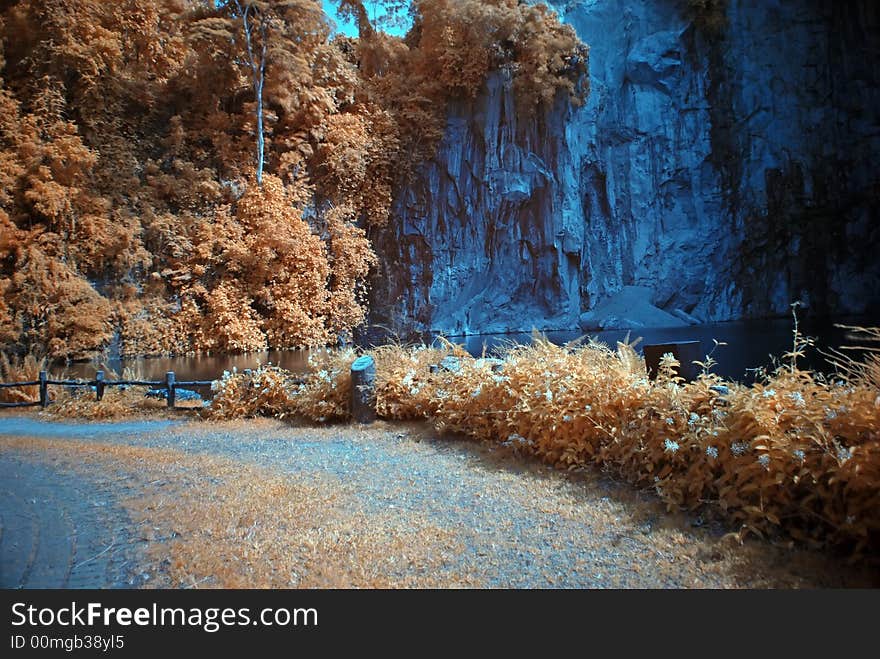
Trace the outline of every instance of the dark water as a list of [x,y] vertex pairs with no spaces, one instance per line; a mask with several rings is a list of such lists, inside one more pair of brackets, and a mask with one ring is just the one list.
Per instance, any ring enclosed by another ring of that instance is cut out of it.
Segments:
[[[754,369],[773,367],[772,357],[779,359],[792,348],[792,320],[781,319],[708,324],[677,328],[646,328],[629,332],[629,340],[642,339],[636,347],[640,352],[644,344],[691,340],[701,340],[703,355],[710,352],[718,364],[713,371],[729,379],[750,382],[754,380]],[[162,380],[167,370],[174,370],[178,380],[211,380],[219,378],[225,370],[253,368],[268,362],[298,373],[308,372],[308,350],[291,351],[267,351],[242,355],[216,355],[118,360],[100,363],[106,368],[122,374],[124,370],[137,379]],[[819,347],[826,348],[854,344],[854,339],[846,330],[835,327],[832,321],[804,320],[799,327],[803,334],[816,338]],[[452,342],[464,345],[471,354],[480,355],[485,348],[488,354],[511,343],[530,343],[531,334],[518,334],[448,337]],[[93,378],[97,363],[78,363],[53,368],[53,373],[70,377]],[[798,364],[830,373],[829,364],[814,348],[808,348],[806,358]],[[627,331],[614,330],[588,334],[611,346],[626,339]],[[584,334],[576,332],[547,332],[546,337],[555,343],[561,344],[580,338]],[[877,320],[871,322],[863,318],[834,321],[852,325],[877,325]],[[713,339],[725,344],[714,348]]]
[[[757,368],[770,369],[793,347],[793,321],[784,319],[771,319],[705,324],[686,327],[664,328],[644,328],[636,330],[616,330],[590,333],[586,335],[614,347],[618,341],[642,339],[635,347],[640,354],[644,345],[697,340],[701,342],[702,354],[710,354],[717,363],[711,371],[728,379],[744,382],[754,382]],[[825,350],[846,345],[851,346],[860,344],[849,330],[835,327],[836,323],[859,326],[872,325],[864,318],[834,320],[809,320],[798,323],[801,334],[815,339],[816,346],[807,348],[803,359],[797,360],[800,366],[828,373],[833,372],[833,368],[817,349]],[[481,354],[485,345],[487,352],[511,342],[528,343],[531,339],[530,334],[513,334],[504,336],[474,336],[452,341],[464,343],[471,354]],[[554,343],[561,344],[578,339],[585,334],[576,332],[548,332],[545,336]]]

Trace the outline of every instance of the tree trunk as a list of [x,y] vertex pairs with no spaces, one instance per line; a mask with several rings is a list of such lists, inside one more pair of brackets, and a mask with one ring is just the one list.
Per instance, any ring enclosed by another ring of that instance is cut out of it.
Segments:
[[[265,146],[263,100],[263,92],[267,54],[267,44],[270,18],[259,10],[247,3],[243,8],[240,2],[236,0],[236,5],[241,15],[249,63],[256,100],[256,116],[257,150],[256,177],[258,185],[262,186],[262,175],[264,167],[264,154]],[[251,22],[252,10],[256,13],[261,41],[259,62],[255,57]]]
[[264,139],[263,116],[262,82],[257,93],[257,160],[256,179],[259,186],[262,186],[262,174],[264,166]]

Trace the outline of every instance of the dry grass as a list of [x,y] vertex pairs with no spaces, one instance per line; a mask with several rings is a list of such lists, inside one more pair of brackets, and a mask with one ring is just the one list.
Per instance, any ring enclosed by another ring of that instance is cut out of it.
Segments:
[[[849,331],[850,337],[858,342],[855,346],[846,346],[839,349],[832,349],[824,354],[849,381],[863,384],[880,390],[880,328],[867,328],[856,326],[838,325],[836,326]],[[860,359],[854,359],[847,351],[858,351],[862,353]]]
[[127,418],[165,409],[165,401],[146,398],[142,387],[121,390],[117,387],[107,387],[101,401],[97,401],[95,393],[90,387],[80,387],[75,389],[60,388],[53,403],[46,411],[48,416],[60,418],[73,418],[99,421]]
[[147,570],[153,574],[150,587],[282,588],[351,587],[387,588],[418,587],[436,583],[437,570],[457,549],[451,533],[420,519],[409,520],[404,530],[392,514],[363,513],[343,483],[326,473],[297,478],[218,457],[197,456],[176,450],[83,442],[0,437],[0,449],[30,452],[50,456],[57,466],[125,482],[138,494],[123,502],[147,545]]
[[[94,390],[87,386],[72,388],[56,386],[49,388],[54,402],[45,412],[48,416],[60,418],[73,418],[102,421],[144,416],[166,409],[165,400],[145,397],[146,390],[143,386],[121,388],[114,386],[106,387],[102,399],[98,401]],[[132,367],[125,367],[121,375],[105,364],[98,369],[104,371],[107,380],[142,380],[146,379],[139,365]],[[202,407],[201,401],[183,401],[176,403],[176,407]]]
[[[830,378],[797,367],[808,341],[794,328],[794,344],[783,363],[750,387],[723,380],[711,373],[712,359],[707,359],[700,379],[687,384],[674,377],[674,362],[667,359],[656,382],[646,378],[644,361],[627,342],[613,348],[593,341],[557,346],[537,336],[530,346],[509,346],[500,364],[469,356],[463,349],[448,343],[440,347],[390,345],[372,351],[377,363],[377,411],[383,419],[429,419],[437,429],[497,444],[565,470],[596,468],[656,494],[671,509],[696,510],[725,519],[740,533],[789,538],[813,547],[833,547],[857,558],[876,557],[880,552],[880,364],[876,350],[857,363],[837,351],[838,376]],[[348,418],[349,368],[357,353],[350,350],[315,352],[311,359],[313,370],[300,385],[297,376],[273,366],[262,367],[250,374],[228,372],[216,385],[216,396],[206,415],[218,419],[261,416],[300,417],[319,422]],[[130,415],[132,408],[162,407],[163,403],[144,400],[141,392],[107,391],[103,403],[95,403],[89,391],[58,401],[54,414],[99,419]],[[428,369],[448,356],[457,360],[457,370]],[[880,337],[880,329],[851,328],[873,342]]]
[[[500,372],[488,360],[472,358],[454,345],[441,349],[394,346],[377,349],[377,409],[382,417],[394,419],[431,419],[438,429],[509,446],[566,470],[596,467],[656,493],[671,508],[704,509],[735,524],[742,537],[750,532],[761,536],[782,534],[812,546],[836,547],[856,556],[876,555],[880,547],[880,404],[876,364],[854,365],[833,380],[799,368],[797,362],[807,344],[795,327],[795,343],[785,362],[752,387],[723,381],[711,373],[711,358],[705,363],[702,377],[690,384],[674,377],[674,362],[667,358],[656,382],[647,380],[643,361],[630,344],[621,343],[614,349],[596,342],[557,346],[538,336],[530,346],[512,346],[505,352]],[[321,387],[329,400],[347,388],[347,369],[341,368],[329,379],[314,378],[310,395],[319,399]],[[427,366],[454,353],[461,369],[431,373]]]
[[651,488],[671,507],[697,508],[707,506],[739,525],[743,533],[772,534],[781,531],[814,545],[843,545],[855,554],[877,551],[880,534],[880,406],[877,389],[858,382],[833,383],[793,366],[781,367],[753,388],[722,382],[708,372],[691,385],[676,381],[668,369],[655,383],[647,380],[635,354],[626,344],[613,351],[596,343],[568,349],[541,341],[509,352],[502,375],[467,365],[458,376],[446,375],[436,384],[443,394],[435,416],[437,426],[481,439],[516,444],[524,452],[565,469],[593,466],[610,471],[639,486]]
[[309,360],[311,371],[304,375],[296,375],[277,367],[269,365],[261,366],[248,374],[236,370],[224,372],[223,377],[214,384],[215,395],[206,416],[215,419],[226,419],[268,416],[283,418],[290,416],[299,416],[318,422],[350,418],[349,403],[351,387],[350,366],[357,356],[354,350],[333,350],[319,349],[310,353]]
[[462,349],[445,342],[443,348],[430,347],[422,345],[408,348],[400,344],[392,344],[374,349],[372,353],[376,362],[377,376],[377,411],[380,416],[387,419],[404,420],[429,418],[436,412],[439,401],[436,396],[435,377],[429,371],[429,367],[440,363],[444,358],[456,355],[463,356],[467,354]]
[[[69,471],[94,482],[101,502],[123,502],[134,522],[120,539],[145,553],[131,556],[139,584],[149,587],[289,586],[424,587],[661,587],[770,588],[863,587],[878,583],[876,571],[851,568],[818,553],[718,536],[714,523],[695,528],[693,515],[665,514],[657,498],[587,472],[573,475],[518,457],[512,447],[440,439],[422,423],[378,422],[368,427],[327,426],[292,429],[286,422],[259,419],[190,425],[161,447],[138,444],[124,446],[57,440],[0,439],[0,454],[9,451],[18,459],[37,460],[60,472]],[[354,468],[340,479],[322,465],[329,453],[299,452],[298,442],[337,444],[340,440],[378,455],[366,469]],[[286,448],[264,446],[272,460],[251,462],[263,449],[243,452],[224,443],[264,445],[267,440],[289,444]],[[227,460],[188,452],[212,447],[229,452]]]
[[[0,353],[0,382],[22,382],[38,380],[40,371],[45,370],[45,358],[32,355],[21,357]],[[0,389],[0,402],[32,402],[39,401],[39,386],[28,386],[26,387],[4,388]]]

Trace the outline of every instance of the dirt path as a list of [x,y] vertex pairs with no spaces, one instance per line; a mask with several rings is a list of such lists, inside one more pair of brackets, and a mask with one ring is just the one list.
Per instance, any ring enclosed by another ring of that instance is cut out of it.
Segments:
[[80,476],[55,470],[43,463],[4,452],[0,465],[0,588],[108,588],[131,587],[134,583],[127,578],[129,569],[135,566],[129,531],[130,521],[125,510],[117,504],[118,488],[100,487]]
[[775,546],[765,541],[733,542],[721,526],[666,512],[650,497],[591,473],[566,475],[492,447],[439,437],[417,425],[376,424],[368,428],[346,427],[299,428],[267,420],[224,424],[157,421],[121,424],[64,424],[0,415],[0,517],[0,578],[4,587],[113,587],[117,586],[230,587],[627,587],[830,587],[879,585],[877,571],[849,568],[831,557]]

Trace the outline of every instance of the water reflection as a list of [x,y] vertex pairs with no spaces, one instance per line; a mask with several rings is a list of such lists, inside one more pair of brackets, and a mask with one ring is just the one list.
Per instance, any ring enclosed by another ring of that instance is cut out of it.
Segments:
[[[642,337],[638,348],[645,344],[690,340],[700,340],[705,354],[713,349],[713,339],[726,344],[715,349],[712,356],[719,363],[713,371],[726,378],[746,382],[754,381],[754,368],[773,366],[772,357],[779,358],[792,347],[792,324],[789,319],[719,323],[675,328],[646,328],[629,332],[629,340]],[[174,370],[178,380],[212,380],[221,376],[224,370],[256,368],[261,364],[271,363],[297,373],[303,373],[309,370],[307,349],[284,351],[266,351],[241,355],[209,355],[157,358],[113,360],[99,364],[120,374],[125,370],[137,379],[162,380],[167,371]],[[531,334],[517,334],[447,337],[454,343],[463,344],[472,355],[479,355],[485,350],[491,352],[511,343],[530,343]],[[832,321],[806,320],[800,325],[804,334],[817,338],[818,345],[825,348],[853,344],[853,339],[845,330],[835,327]],[[52,367],[53,374],[74,377],[92,378],[99,363],[76,363]],[[627,331],[616,330],[593,333],[589,335],[612,346],[627,338]],[[802,365],[828,372],[829,365],[819,352],[811,347]],[[545,335],[554,343],[561,344],[580,338],[581,332],[549,332]],[[853,318],[834,321],[854,325],[871,325],[863,318]],[[436,337],[426,336],[425,341],[436,341]],[[371,344],[382,343],[373,337]]]
[[[270,364],[279,366],[296,373],[304,373],[309,370],[307,350],[271,350],[238,355],[204,355],[150,358],[103,360],[98,360],[91,362],[55,365],[50,369],[54,376],[93,379],[96,370],[100,368],[135,379],[160,381],[164,379],[167,371],[174,371],[177,381],[204,381],[218,379],[225,370],[233,370],[255,369],[261,365]],[[192,387],[204,397],[210,397],[210,387]],[[113,376],[108,372],[107,376],[109,380]]]
[[[642,345],[681,341],[700,340],[703,354],[711,353],[717,364],[712,371],[728,379],[749,383],[755,381],[755,368],[774,368],[774,357],[778,360],[793,347],[792,320],[773,319],[768,320],[729,322],[670,328],[645,328],[630,331],[618,330],[589,333],[590,337],[612,346],[619,341],[642,339],[636,347],[640,354]],[[817,350],[846,345],[859,345],[847,330],[833,326],[837,323],[851,325],[871,325],[863,317],[833,320],[811,320],[800,323],[800,333],[816,339],[816,347],[808,348],[804,359],[797,361],[800,366],[828,373],[834,371],[826,358]],[[469,353],[477,355],[485,349],[489,352],[511,342],[526,343],[531,341],[530,334],[513,334],[501,336],[474,336],[451,340],[465,345]],[[547,332],[547,338],[558,345],[583,337],[583,332]],[[714,340],[724,345],[715,347]]]

